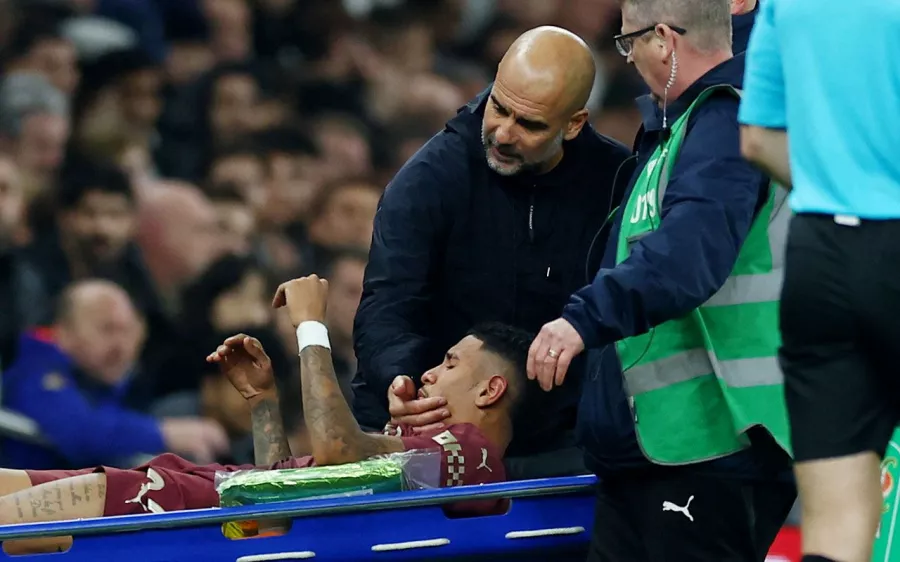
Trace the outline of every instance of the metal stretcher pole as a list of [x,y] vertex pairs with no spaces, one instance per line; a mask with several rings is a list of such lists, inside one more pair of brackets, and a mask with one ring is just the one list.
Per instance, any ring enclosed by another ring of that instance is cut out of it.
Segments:
[[375,511],[435,505],[470,500],[482,500],[498,498],[515,498],[582,493],[590,491],[596,483],[596,476],[589,475],[488,484],[387,494],[363,497],[316,499],[252,506],[207,509],[158,514],[133,515],[60,522],[0,526],[0,541],[47,536],[76,536],[165,529],[223,523],[231,521],[258,520],[272,518],[293,518],[367,511]]

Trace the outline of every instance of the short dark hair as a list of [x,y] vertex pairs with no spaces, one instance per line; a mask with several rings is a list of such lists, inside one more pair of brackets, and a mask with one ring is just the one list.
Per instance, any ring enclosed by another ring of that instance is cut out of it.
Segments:
[[519,417],[521,407],[527,400],[527,396],[531,394],[532,390],[537,388],[537,384],[527,379],[527,361],[529,349],[534,338],[534,334],[522,329],[507,324],[496,322],[490,322],[477,325],[469,331],[466,335],[474,337],[482,342],[483,349],[493,353],[509,363],[511,375],[507,380],[512,392],[512,398],[511,409],[513,420]]
[[115,165],[102,162],[89,162],[83,161],[74,165],[68,166],[61,181],[57,201],[60,210],[71,210],[78,206],[88,192],[97,191],[108,194],[116,194],[124,196],[130,204],[134,204],[134,195],[130,179],[127,174]]

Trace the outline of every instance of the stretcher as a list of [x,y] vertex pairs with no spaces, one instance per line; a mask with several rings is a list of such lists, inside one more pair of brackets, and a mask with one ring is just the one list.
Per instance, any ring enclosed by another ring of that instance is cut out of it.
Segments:
[[[262,505],[10,526],[0,526],[0,540],[69,535],[75,537],[71,548],[64,553],[18,556],[8,556],[0,552],[0,560],[56,562],[120,561],[135,562],[226,562],[416,560],[585,560],[593,520],[595,476],[575,476],[366,496],[306,500]],[[275,518],[291,520],[290,530],[282,535],[235,540],[223,536],[222,524],[234,521],[263,520]],[[508,497],[511,501],[506,514],[465,518],[448,518],[440,505],[459,501]]]

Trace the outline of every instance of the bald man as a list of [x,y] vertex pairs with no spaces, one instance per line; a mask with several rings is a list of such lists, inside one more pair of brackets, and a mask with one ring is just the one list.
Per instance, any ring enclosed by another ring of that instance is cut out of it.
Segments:
[[[570,292],[585,285],[600,254],[588,255],[591,248],[600,249],[606,240],[605,220],[622,196],[613,181],[630,152],[623,146],[594,132],[588,123],[586,105],[596,72],[589,46],[564,28],[542,27],[527,32],[517,39],[500,63],[494,83],[471,102],[403,166],[387,188],[375,219],[373,242],[355,327],[355,349],[359,364],[355,383],[355,412],[362,425],[379,430],[388,420],[388,390],[396,376],[409,376],[419,385],[421,376],[471,325],[488,320],[500,321],[533,331],[560,313]],[[554,450],[571,439],[579,380],[574,376],[570,385],[526,407],[531,423],[518,423],[510,454],[515,457]],[[436,400],[418,400],[406,394],[392,396],[394,420],[415,425],[439,424],[453,413]],[[565,461],[552,454],[547,464],[565,473]],[[512,476],[524,475],[511,465]],[[574,465],[580,464],[577,453],[573,453]],[[411,414],[428,410],[424,417]]]
[[126,292],[110,281],[88,280],[71,285],[62,295],[54,329],[25,334],[20,338],[17,359],[3,375],[2,386],[5,406],[35,420],[46,444],[35,444],[8,439],[2,444],[6,468],[57,469],[79,466],[130,462],[137,456],[175,450],[208,463],[227,447],[227,438],[219,425],[211,421],[187,418],[159,420],[125,409],[121,404],[144,339],[143,324]]
[[200,375],[192,365],[190,352],[182,348],[190,335],[182,333],[183,325],[179,320],[182,293],[187,286],[198,278],[225,250],[215,208],[210,199],[196,187],[188,183],[176,181],[162,181],[149,186],[142,195],[139,206],[137,239],[149,271],[165,308],[164,313],[148,319],[149,335],[147,348],[142,356],[142,370],[137,384],[145,394],[157,398],[176,392],[196,390]]
[[221,255],[223,249],[219,244],[216,212],[211,202],[199,189],[188,183],[168,181],[159,183],[147,190],[140,204],[138,235],[138,241],[149,269],[163,298],[174,307],[177,303],[177,295],[184,286],[193,280]]

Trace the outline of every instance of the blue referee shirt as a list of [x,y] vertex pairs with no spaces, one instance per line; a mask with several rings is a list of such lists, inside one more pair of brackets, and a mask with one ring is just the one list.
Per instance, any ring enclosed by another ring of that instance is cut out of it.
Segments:
[[850,215],[868,219],[900,219],[900,54],[897,47],[900,34],[900,2],[880,0],[829,1],[813,0],[763,0],[747,53],[743,98],[738,119],[744,125],[788,129],[793,189],[790,201],[794,212]]

